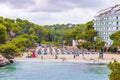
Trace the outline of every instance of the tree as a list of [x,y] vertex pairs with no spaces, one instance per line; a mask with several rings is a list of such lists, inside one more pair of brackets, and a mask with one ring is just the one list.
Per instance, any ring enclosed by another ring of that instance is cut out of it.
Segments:
[[72,41],[73,39],[72,35],[72,31],[70,30],[66,32],[65,37],[65,44],[68,45],[72,45]]
[[99,48],[99,50],[103,48],[104,48],[105,42],[100,40],[96,42],[96,46],[98,50]]
[[118,31],[114,33],[110,36],[110,39],[115,40],[116,40],[120,39],[120,31]]
[[6,42],[7,38],[6,27],[4,25],[0,24],[0,43],[2,44]]
[[120,47],[120,31],[118,31],[114,33],[110,36],[110,40],[111,38],[113,40],[113,44],[112,45],[109,49],[109,51],[113,52],[117,52],[117,51]]
[[93,42],[94,37],[97,36],[97,31],[96,31],[92,29],[85,32],[85,40],[92,42]]
[[5,28],[6,26],[6,30],[8,34],[9,36],[10,34],[10,32],[13,26],[13,23],[5,21],[4,24]]
[[93,21],[90,21],[86,23],[87,28],[85,29],[87,30],[94,29],[93,26],[94,25]]
[[4,20],[3,21],[3,17],[0,17],[0,23],[3,24]]
[[92,44],[89,42],[85,42],[77,46],[79,49],[83,49],[81,48],[88,49],[89,50]]
[[0,53],[5,57],[9,59],[12,58],[9,56],[16,56],[18,53],[18,49],[14,44],[8,43],[7,44],[1,45],[0,48]]
[[120,63],[115,60],[113,63],[111,61],[108,65],[108,66],[111,71],[111,73],[109,75],[109,80],[120,80]]
[[18,36],[20,34],[21,28],[18,24],[13,24],[13,26],[11,30],[15,35],[14,37]]

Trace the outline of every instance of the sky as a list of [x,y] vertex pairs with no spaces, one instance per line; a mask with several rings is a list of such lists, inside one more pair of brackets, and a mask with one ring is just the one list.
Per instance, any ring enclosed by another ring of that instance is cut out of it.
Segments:
[[120,0],[0,0],[0,16],[7,18],[11,18],[14,19],[18,18],[25,19],[40,25],[44,25],[61,24],[65,24],[69,23],[76,24],[80,24],[85,23],[94,19],[94,16],[96,16],[97,12],[103,9],[113,6],[117,4],[120,4]]

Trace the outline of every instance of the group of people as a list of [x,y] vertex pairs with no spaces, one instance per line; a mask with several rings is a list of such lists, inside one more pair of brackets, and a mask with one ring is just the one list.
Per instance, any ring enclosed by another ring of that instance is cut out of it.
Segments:
[[27,55],[27,58],[35,58],[36,56],[35,51],[29,51]]

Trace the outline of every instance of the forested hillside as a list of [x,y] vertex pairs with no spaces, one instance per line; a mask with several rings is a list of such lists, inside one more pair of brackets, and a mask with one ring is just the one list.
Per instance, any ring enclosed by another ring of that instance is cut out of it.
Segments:
[[93,28],[93,22],[91,21],[85,24],[61,24],[49,25],[41,26],[28,21],[29,20],[24,20],[17,18],[18,19],[13,19],[0,17],[0,53],[9,58],[9,56],[14,56],[18,55],[22,52],[26,50],[26,48],[36,47],[36,43],[39,44],[46,44],[50,46],[52,45],[57,46],[62,46],[63,44],[68,45],[72,45],[72,40],[77,40],[82,39],[88,41],[80,45],[78,45],[78,48],[92,48],[93,46],[93,41],[95,44],[96,48],[99,48],[99,46],[104,46],[104,42],[99,40],[99,38],[98,37],[96,42],[94,39],[95,35],[97,38],[97,31],[96,32]]
[[13,19],[0,17],[0,53],[7,57],[11,56],[12,54],[12,56],[19,55],[19,53],[23,51],[27,48],[32,47],[34,47],[36,42],[39,43],[43,40],[47,40],[50,32],[49,31],[48,29],[42,26],[40,26],[31,22],[30,22],[26,20],[22,20],[18,18],[15,20]]

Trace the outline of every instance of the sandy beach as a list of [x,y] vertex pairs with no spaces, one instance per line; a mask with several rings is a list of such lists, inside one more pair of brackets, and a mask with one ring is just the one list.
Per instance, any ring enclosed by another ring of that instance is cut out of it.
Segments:
[[54,55],[38,55],[34,58],[26,58],[26,54],[23,55],[25,56],[19,57],[14,58],[15,61],[42,61],[40,60],[44,61],[42,60],[47,61],[63,61],[72,62],[76,62],[91,63],[105,63],[114,62],[112,61],[116,60],[120,62],[120,55],[118,54],[104,54],[103,59],[99,59],[99,54],[83,54],[85,55],[80,54],[78,57],[77,55],[74,59],[74,55],[69,55],[71,54],[67,55],[69,54],[63,55],[57,55],[57,60],[56,58],[55,60],[56,56]]

